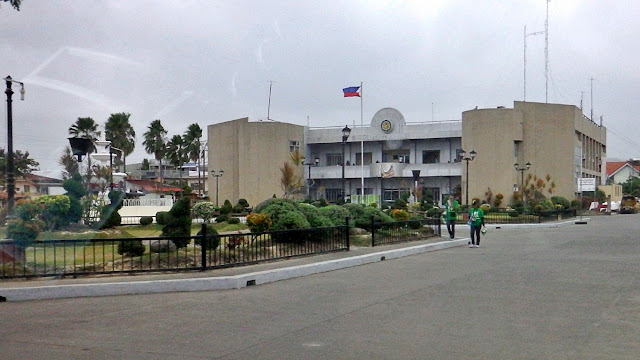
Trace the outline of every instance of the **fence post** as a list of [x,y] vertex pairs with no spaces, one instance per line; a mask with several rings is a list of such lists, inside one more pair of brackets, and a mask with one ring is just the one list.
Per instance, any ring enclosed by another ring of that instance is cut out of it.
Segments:
[[208,242],[207,235],[207,225],[205,221],[204,223],[203,221],[201,233],[202,231],[201,244],[201,269],[202,271],[206,270],[207,266],[206,259],[206,255]]
[[346,217],[346,230],[345,228],[346,234],[346,242],[347,250],[350,250],[350,242],[349,225],[349,217]]
[[374,216],[371,216],[371,246],[374,247],[375,247],[375,220]]

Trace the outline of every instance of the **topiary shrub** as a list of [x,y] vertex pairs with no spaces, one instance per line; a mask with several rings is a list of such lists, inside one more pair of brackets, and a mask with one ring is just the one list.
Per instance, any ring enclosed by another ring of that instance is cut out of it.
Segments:
[[227,214],[222,214],[218,216],[215,221],[218,223],[224,222],[229,220],[229,215]]
[[141,240],[127,240],[121,241],[118,245],[117,250],[118,254],[132,257],[136,256],[140,256],[144,254],[146,250],[145,246],[143,245]]
[[[350,216],[349,211],[345,208],[341,206],[337,205],[331,205],[319,208],[321,214],[326,217],[331,221],[333,226],[338,226],[345,225],[345,219]],[[353,222],[349,222],[352,224],[353,224]]]
[[231,217],[227,220],[228,224],[238,224],[240,223],[240,219],[237,217]]
[[347,203],[349,204],[344,204],[343,207],[349,211],[349,216],[352,220],[355,219],[363,217],[365,206],[366,205],[353,203]]
[[405,221],[409,220],[410,216],[410,215],[407,210],[397,209],[392,209],[390,213],[391,217],[396,221]]
[[[206,244],[208,250],[213,250],[218,248],[220,244],[220,238],[218,232],[212,224],[206,224],[207,241]],[[202,246],[202,238],[195,238],[195,245]],[[202,227],[197,234],[198,236],[202,236],[203,232]]]
[[277,222],[274,222],[272,229],[274,231],[271,235],[272,239],[277,242],[298,242],[306,239],[306,235],[299,232],[291,231],[283,231],[286,230],[291,230],[306,229],[310,228],[310,225],[306,218],[302,213],[295,211],[286,212],[279,215]]
[[161,225],[165,225],[168,223],[169,217],[169,212],[163,211],[161,211],[156,213],[156,220],[157,224]]
[[233,206],[229,200],[227,198],[224,203],[220,210],[220,213],[223,214],[229,214],[232,212],[233,208]]
[[102,229],[110,228],[121,225],[121,217],[117,211],[122,207],[123,203],[124,193],[119,191],[111,191],[108,193],[108,197],[110,200],[110,205],[102,209],[101,215],[101,219],[98,225],[99,228]]
[[286,203],[293,205],[292,206],[296,208],[300,206],[300,205],[297,201],[289,199],[277,198],[270,198],[260,203],[256,206],[254,207],[253,212],[256,213],[263,213],[265,208],[273,204],[277,204]]
[[261,213],[257,213],[253,212],[247,216],[247,225],[252,233],[261,233],[270,230],[272,225],[272,221],[268,214]]
[[189,197],[183,197],[173,205],[168,215],[169,218],[167,224],[163,227],[161,235],[167,237],[174,237],[177,239],[172,239],[177,248],[182,248],[187,246],[190,240],[191,232],[190,201]]
[[333,226],[332,221],[325,216],[321,214],[320,210],[316,207],[310,204],[302,203],[299,209],[305,216],[307,220],[312,228],[327,227]]
[[8,221],[6,231],[7,237],[15,241],[19,248],[25,248],[31,244],[34,241],[45,226],[45,223],[40,220],[31,219],[33,220],[15,219]]
[[139,222],[141,226],[142,225],[148,225],[152,223],[153,222],[153,218],[150,216],[145,216],[141,217]]

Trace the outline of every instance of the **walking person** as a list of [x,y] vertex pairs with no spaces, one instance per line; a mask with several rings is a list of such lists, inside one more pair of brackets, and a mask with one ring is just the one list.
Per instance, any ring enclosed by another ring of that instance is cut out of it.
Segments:
[[449,196],[445,204],[445,221],[447,229],[450,239],[454,239],[455,235],[455,228],[457,213],[460,207],[459,202],[452,197],[454,196]]
[[479,206],[479,200],[473,200],[471,209],[469,209],[469,220],[471,243],[469,247],[474,248],[478,248],[480,243],[480,236],[482,228],[485,226],[484,219],[484,212]]

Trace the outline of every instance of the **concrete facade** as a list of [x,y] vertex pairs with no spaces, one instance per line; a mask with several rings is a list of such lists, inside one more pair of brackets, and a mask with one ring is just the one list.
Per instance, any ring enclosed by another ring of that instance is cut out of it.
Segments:
[[[216,178],[209,174],[207,179],[210,201],[215,203],[217,197],[220,206],[228,199],[235,205],[240,198],[246,199],[250,205],[254,206],[274,195],[282,198],[283,190],[280,183],[281,175],[280,169],[286,161],[290,161],[291,147],[295,142],[302,152],[304,148],[304,126],[279,122],[267,121],[250,122],[248,117],[207,126],[209,161],[209,171],[224,171],[223,176],[217,179],[218,187],[216,189]],[[299,176],[303,175],[303,168],[299,167]]]
[[[501,192],[504,196],[503,204],[511,202],[515,191],[520,191],[523,174],[525,185],[539,179],[546,183],[544,196],[559,195],[571,200],[575,198],[577,191],[577,177],[596,178],[596,185],[604,184],[606,164],[606,128],[585,117],[580,109],[572,105],[524,102],[515,101],[514,108],[476,109],[462,112],[462,147],[467,151],[476,150],[477,157],[469,163],[469,201],[473,198],[484,199],[488,188],[494,195]],[[522,166],[528,162],[532,164],[530,169],[521,174],[514,167],[515,162]],[[466,171],[462,171],[463,199],[467,180]],[[552,195],[548,191],[552,183],[555,185]],[[534,177],[528,181],[529,176]]]

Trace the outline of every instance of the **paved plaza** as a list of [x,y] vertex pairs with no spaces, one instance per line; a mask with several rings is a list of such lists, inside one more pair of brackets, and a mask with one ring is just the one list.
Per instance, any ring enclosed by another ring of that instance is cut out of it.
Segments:
[[566,224],[553,227],[491,229],[477,250],[460,246],[234,290],[225,290],[26,301],[0,303],[0,359],[376,359],[638,359],[640,348],[640,225],[638,214],[592,217],[585,225]]

